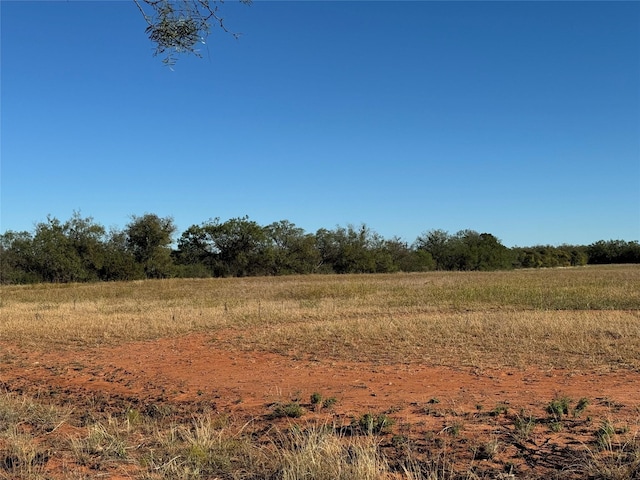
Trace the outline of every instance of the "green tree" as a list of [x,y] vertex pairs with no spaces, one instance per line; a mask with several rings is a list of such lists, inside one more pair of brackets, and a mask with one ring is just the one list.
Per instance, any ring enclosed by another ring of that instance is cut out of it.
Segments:
[[270,242],[270,254],[268,257],[272,261],[271,272],[276,275],[291,274],[303,274],[312,273],[321,262],[320,254],[315,247],[315,239],[314,235],[305,233],[303,229],[296,226],[287,220],[282,220],[268,225],[265,229],[268,238]]
[[169,217],[162,218],[154,214],[145,214],[140,217],[134,215],[125,229],[127,250],[132,254],[135,261],[141,265],[147,278],[165,278],[175,276],[174,264],[171,255],[171,245],[176,228],[173,219]]
[[517,247],[512,249],[515,259],[514,263],[517,268],[540,268],[542,265],[542,261],[540,256],[536,250],[532,248],[522,247]]
[[462,230],[453,235],[443,230],[431,230],[418,237],[414,245],[417,250],[430,254],[438,270],[495,270],[512,268],[515,257],[511,250],[506,247],[494,236],[488,233],[479,233],[473,230]]
[[107,236],[104,248],[104,260],[102,268],[100,271],[100,279],[107,281],[122,281],[137,280],[146,278],[145,270],[143,264],[137,262],[135,257],[129,246],[128,238],[126,232],[118,229],[112,229]]
[[559,247],[548,245],[540,245],[531,247],[515,247],[512,249],[513,261],[514,266],[518,268],[549,268],[563,266],[581,266],[587,264],[588,258],[586,247],[582,246],[562,245]]
[[178,250],[177,255],[181,264],[193,264],[197,263],[207,266],[214,276],[239,276],[262,275],[271,273],[270,268],[273,262],[270,256],[269,241],[266,229],[246,217],[234,218],[222,223],[218,218],[204,223],[200,226],[192,226],[183,234],[178,242]]
[[571,266],[585,266],[588,262],[588,255],[585,247],[581,246],[570,246],[569,249],[571,257]]
[[103,266],[105,254],[105,230],[103,226],[94,222],[92,217],[83,218],[79,212],[74,212],[71,218],[64,225],[64,231],[72,247],[80,259],[84,273],[84,280],[90,280],[94,281],[99,279],[99,273]]
[[369,253],[369,257],[373,259],[373,269],[370,273],[386,273],[397,272],[399,268],[395,261],[392,250],[388,241],[381,235],[374,231],[369,231],[367,236],[366,247]]
[[440,270],[451,270],[455,268],[453,255],[454,243],[454,238],[446,231],[439,229],[435,229],[424,233],[417,238],[414,244],[414,248],[418,251],[429,253],[435,263],[435,269]]
[[28,231],[20,232],[8,231],[0,236],[0,284],[12,284],[33,283],[42,281],[42,278],[34,268],[33,255],[33,236]]
[[69,282],[79,280],[81,276],[81,260],[72,247],[71,243],[65,234],[64,227],[58,219],[48,216],[46,222],[39,222],[36,226],[33,238],[31,264],[32,269],[37,272],[44,281],[51,282]]
[[352,224],[345,227],[338,227],[334,230],[319,229],[316,233],[316,245],[321,257],[321,271],[340,273],[371,273],[376,271],[376,261],[372,246],[376,242],[375,235],[365,224],[356,229]]
[[47,217],[47,221],[36,224],[35,231],[33,237],[30,262],[30,270],[37,273],[43,281],[58,282],[94,281],[99,279],[99,272],[102,266],[103,258],[103,252],[102,243],[104,235],[104,228],[93,222],[92,218],[82,218],[79,213],[74,213],[71,219],[63,223],[53,217]]
[[407,272],[429,271],[435,269],[435,263],[430,253],[422,250],[417,250],[410,247],[407,242],[397,237],[390,239],[385,239],[377,233],[372,232],[368,242],[368,247],[374,260],[376,273],[387,273],[400,271]]
[[414,251],[412,251],[407,243],[398,237],[395,237],[389,240],[385,240],[383,247],[386,254],[390,259],[395,271],[403,271],[407,272],[416,270],[413,264],[413,257]]
[[455,235],[453,239],[453,264],[455,270],[480,271],[499,270],[512,268],[514,258],[511,251],[506,247],[494,236],[488,233],[481,233],[471,230],[462,230]]
[[205,224],[201,226],[197,225],[193,225],[183,232],[177,243],[178,247],[175,256],[177,262],[181,267],[181,276],[204,277],[214,275],[217,251],[209,237]]
[[610,240],[606,241],[602,240],[592,244],[587,247],[587,252],[590,264],[632,263],[640,263],[640,244],[636,241],[627,242],[623,240]]
[[513,264],[513,256],[511,251],[501,243],[499,239],[493,235],[488,233],[480,233],[470,230],[466,230],[460,233],[460,238],[462,245],[466,246],[467,261],[463,269],[485,271],[511,269]]
[[228,270],[228,274],[240,277],[258,275],[263,275],[269,273],[269,266],[271,262],[268,237],[265,229],[247,216],[240,218],[232,218],[212,229],[212,236],[219,251],[219,259]]
[[49,216],[46,221],[37,223],[33,234],[26,232],[17,233],[8,232],[2,236],[2,260],[3,282],[22,283],[39,281],[56,282],[98,281],[104,258],[104,228],[93,221],[91,217],[83,218],[78,212],[74,212],[73,216],[64,223],[56,218]]

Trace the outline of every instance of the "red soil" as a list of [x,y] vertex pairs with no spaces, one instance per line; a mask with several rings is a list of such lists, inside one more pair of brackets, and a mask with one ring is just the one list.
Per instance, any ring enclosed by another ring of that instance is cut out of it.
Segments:
[[[346,424],[365,413],[386,414],[395,421],[392,434],[399,438],[413,439],[417,448],[429,449],[428,439],[444,438],[446,446],[459,445],[459,452],[469,460],[474,449],[495,437],[505,446],[498,455],[487,462],[495,466],[510,464],[527,476],[559,468],[562,462],[554,458],[594,442],[593,433],[605,418],[637,431],[640,417],[640,373],[624,370],[608,373],[544,370],[533,367],[524,370],[512,369],[480,370],[411,364],[377,365],[353,361],[322,361],[293,358],[270,353],[233,351],[221,334],[196,334],[184,337],[132,343],[114,347],[47,352],[26,350],[10,345],[0,345],[0,387],[60,403],[89,406],[97,398],[115,410],[128,403],[141,408],[168,403],[178,410],[192,413],[198,409],[227,413],[238,419],[256,418],[269,423],[270,404],[298,399],[310,410],[309,397],[316,391],[324,398],[334,397],[338,401],[331,410],[309,411],[300,421],[305,422],[315,419]],[[524,409],[542,420],[550,416],[545,410],[549,402],[558,397],[569,397],[573,403],[584,396],[591,402],[580,420],[571,419],[573,427],[554,434],[548,426],[539,425],[529,440],[515,440],[513,415]],[[507,405],[511,416],[497,414],[494,410],[500,404]],[[452,435],[455,425],[461,429],[456,436]]]

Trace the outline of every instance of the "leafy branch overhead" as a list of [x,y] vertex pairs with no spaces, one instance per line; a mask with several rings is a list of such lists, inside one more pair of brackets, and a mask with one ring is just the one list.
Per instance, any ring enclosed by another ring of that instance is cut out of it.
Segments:
[[[239,34],[228,30],[219,11],[219,7],[224,0],[133,0],[142,14],[148,25],[145,31],[150,39],[155,45],[155,55],[166,55],[162,62],[170,66],[175,64],[177,54],[193,54],[197,56],[201,56],[197,48],[198,43],[204,44],[211,30],[212,25],[216,26],[237,38]],[[249,5],[253,0],[238,0],[242,3]]]

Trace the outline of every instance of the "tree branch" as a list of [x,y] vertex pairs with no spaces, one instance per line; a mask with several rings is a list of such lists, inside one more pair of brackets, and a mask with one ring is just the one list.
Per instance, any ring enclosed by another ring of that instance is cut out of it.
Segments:
[[[229,31],[225,25],[223,17],[218,14],[218,5],[223,3],[223,0],[215,0],[211,2],[207,0],[133,0],[148,25],[146,31],[151,41],[157,46],[154,55],[162,54],[168,52],[163,62],[169,65],[175,64],[174,54],[190,53],[201,56],[195,46],[199,42],[203,43],[211,28],[210,22],[214,21],[221,30],[238,38],[240,34]],[[243,4],[250,5],[253,0],[239,0]]]

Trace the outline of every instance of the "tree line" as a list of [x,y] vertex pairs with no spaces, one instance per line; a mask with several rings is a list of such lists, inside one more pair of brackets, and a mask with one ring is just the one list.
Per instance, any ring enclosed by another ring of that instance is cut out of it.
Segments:
[[365,225],[322,229],[310,234],[286,219],[263,226],[246,217],[233,218],[223,222],[218,218],[190,227],[176,238],[177,229],[173,219],[152,214],[131,217],[131,221],[122,229],[107,229],[89,217],[83,217],[77,212],[64,222],[52,216],[36,224],[32,232],[7,231],[0,235],[0,284],[88,282],[180,277],[233,277],[323,273],[372,273],[413,272],[437,270],[479,271],[570,266],[611,263],[640,263],[640,245],[637,241],[609,240],[586,245],[537,246],[507,248],[492,234],[466,230],[451,234],[443,230],[431,230],[422,234],[411,244],[397,237],[386,239]]

